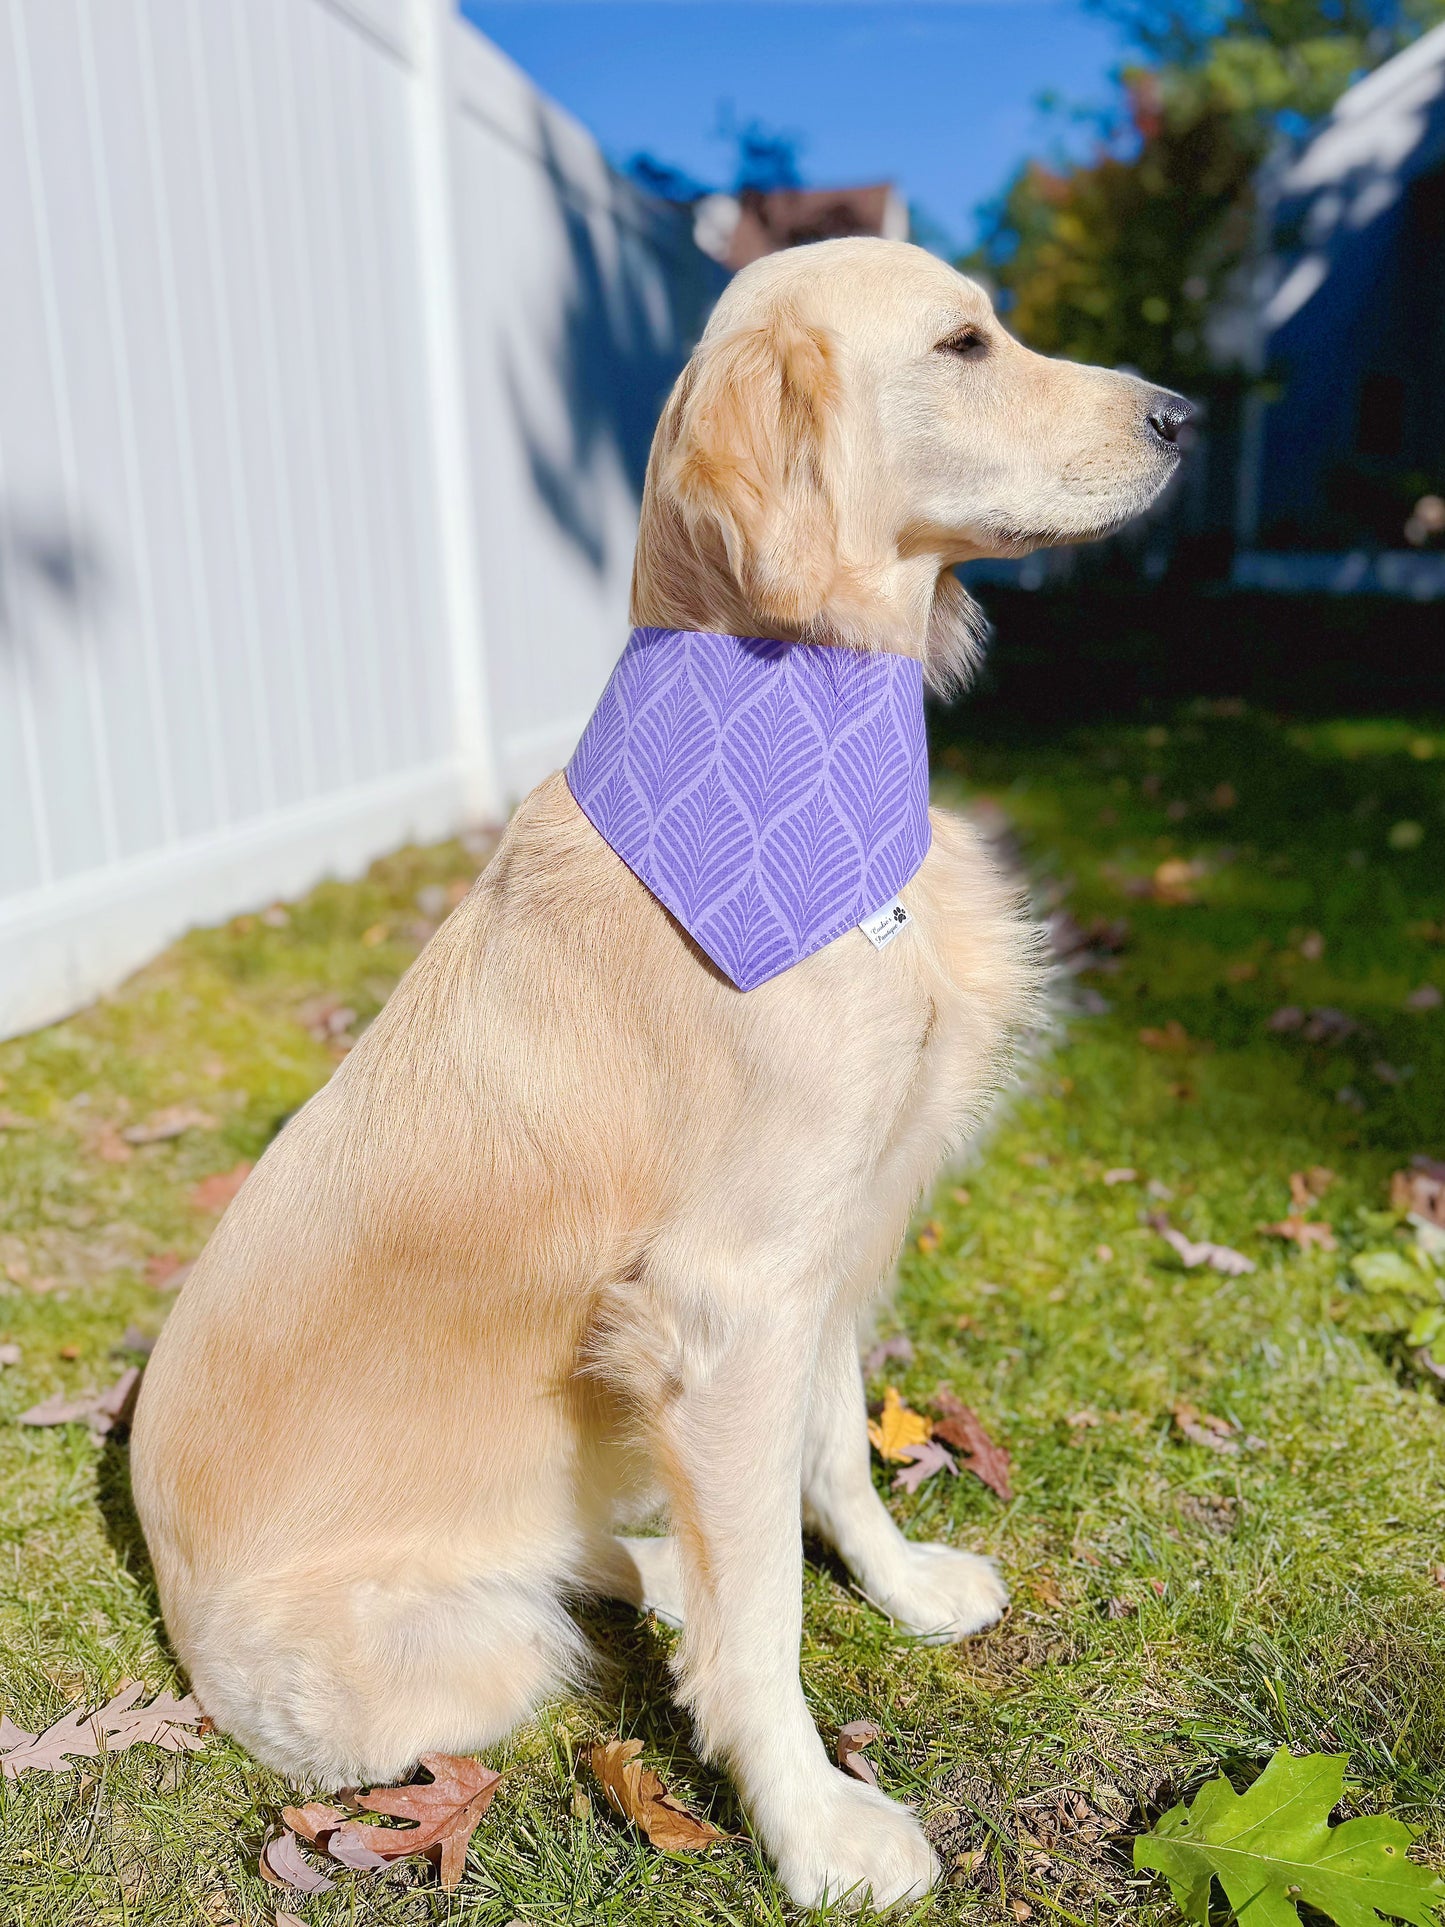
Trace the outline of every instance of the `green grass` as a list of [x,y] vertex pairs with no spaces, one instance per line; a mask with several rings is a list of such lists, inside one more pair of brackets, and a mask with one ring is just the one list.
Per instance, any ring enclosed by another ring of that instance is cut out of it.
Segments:
[[[917,1803],[951,1873],[917,1918],[953,1922],[1165,1922],[1163,1888],[1131,1871],[1128,1834],[1218,1766],[1248,1776],[1279,1743],[1349,1753],[1352,1811],[1389,1807],[1425,1827],[1422,1851],[1445,1859],[1445,1596],[1430,1570],[1445,1557],[1445,1411],[1400,1347],[1367,1332],[1347,1254],[1379,1231],[1389,1174],[1413,1152],[1445,1153],[1445,1012],[1407,1014],[1406,993],[1445,978],[1445,950],[1418,926],[1445,924],[1445,731],[1389,720],[1291,725],[1229,705],[1200,705],[1153,724],[985,737],[945,719],[935,756],[940,794],[996,798],[1040,893],[1066,895],[1074,916],[1130,919],[1119,968],[1083,979],[1111,1008],[1063,1022],[970,1170],[940,1182],[924,1251],[911,1244],[884,1331],[908,1330],[918,1356],[894,1381],[917,1402],[945,1378],[1015,1453],[1015,1499],[1006,1507],[968,1477],[892,1500],[906,1529],[995,1553],[1015,1589],[1012,1617],[993,1634],[943,1652],[899,1642],[816,1548],[807,1567],[804,1679],[821,1728],[868,1716],[886,1728],[873,1750],[885,1788]],[[146,1279],[147,1259],[195,1254],[213,1220],[190,1201],[197,1181],[253,1158],[334,1063],[304,1020],[328,994],[367,1021],[416,949],[417,891],[470,877],[475,860],[450,845],[389,858],[361,884],[323,886],[274,925],[253,917],[191,936],[94,1009],[0,1051],[0,1335],[23,1353],[0,1377],[0,1709],[31,1729],[137,1675],[158,1689],[174,1679],[127,1493],[124,1447],[8,1422],[40,1397],[107,1381],[126,1325],[156,1331],[170,1301]],[[197,1756],[134,1752],[0,1785],[0,1919],[22,1923],[269,1922],[279,1902],[309,1922],[771,1922],[789,1913],[746,1838],[693,1862],[659,1856],[610,1815],[576,1757],[594,1736],[637,1732],[669,1782],[730,1830],[742,1824],[729,1788],[697,1764],[666,1696],[667,1632],[601,1607],[588,1624],[609,1665],[591,1701],[562,1706],[491,1757],[508,1775],[450,1901],[421,1873],[383,1880],[339,1871],[332,1895],[290,1900],[259,1882],[255,1854],[287,1788],[218,1736]],[[1341,1250],[1303,1254],[1257,1234],[1286,1210],[1288,1172],[1316,1163],[1339,1174],[1325,1201]],[[1141,1216],[1162,1205],[1181,1229],[1243,1248],[1259,1267],[1238,1280],[1182,1268]],[[1169,1414],[1181,1397],[1263,1439],[1263,1449],[1225,1458],[1183,1440]],[[1285,1002],[1345,1009],[1362,1028],[1333,1047],[1267,1030],[1269,1013]],[[124,1127],[181,1102],[207,1112],[216,1126],[107,1160]],[[1127,892],[1169,857],[1205,860],[1194,904],[1158,904]],[[1178,1057],[1145,1049],[1138,1032],[1177,1019],[1206,1049]],[[1392,825],[1421,826],[1414,848],[1391,847]],[[1140,1181],[1104,1186],[1104,1170],[1126,1164]]]

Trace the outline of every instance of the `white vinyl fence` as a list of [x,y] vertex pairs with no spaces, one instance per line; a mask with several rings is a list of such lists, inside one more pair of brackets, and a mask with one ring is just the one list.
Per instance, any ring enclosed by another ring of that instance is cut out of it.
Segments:
[[390,846],[500,814],[569,750],[623,641],[638,485],[657,408],[718,284],[679,215],[645,200],[612,174],[586,133],[440,0],[0,0],[0,1036],[55,1018],[113,983],[181,930],[360,867]]

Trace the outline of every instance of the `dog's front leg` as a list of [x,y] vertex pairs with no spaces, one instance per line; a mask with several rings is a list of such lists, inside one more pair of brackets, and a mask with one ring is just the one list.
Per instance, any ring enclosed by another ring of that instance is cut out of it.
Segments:
[[747,1304],[708,1321],[708,1338],[677,1347],[669,1361],[669,1388],[654,1410],[650,1430],[669,1507],[681,1581],[684,1626],[676,1666],[681,1696],[694,1714],[703,1751],[730,1769],[753,1827],[793,1900],[804,1907],[867,1893],[879,1907],[924,1894],[938,1875],[937,1862],[912,1814],[873,1789],[845,1777],[830,1764],[806,1706],[798,1673],[802,1615],[800,1486],[805,1418],[817,1340],[816,1309],[778,1290],[747,1292]]
[[829,1319],[818,1346],[808,1412],[803,1475],[803,1496],[808,1523],[838,1551],[868,1597],[909,1631],[930,1641],[947,1642],[975,1633],[999,1619],[1009,1595],[990,1560],[945,1545],[910,1542],[903,1537],[872,1483],[864,1390],[858,1357],[856,1326],[851,1310],[841,1306]]

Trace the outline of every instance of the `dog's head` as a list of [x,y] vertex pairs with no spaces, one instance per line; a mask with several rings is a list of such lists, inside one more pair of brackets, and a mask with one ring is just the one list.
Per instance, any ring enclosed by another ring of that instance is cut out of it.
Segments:
[[1153,501],[1175,470],[1188,403],[1131,375],[1042,357],[1008,335],[982,288],[918,247],[851,238],[764,257],[730,282],[665,410],[652,451],[634,591],[638,619],[687,626],[751,626],[786,635],[824,635],[880,646],[925,646],[941,577],[957,562],[1098,537],[1120,526]]

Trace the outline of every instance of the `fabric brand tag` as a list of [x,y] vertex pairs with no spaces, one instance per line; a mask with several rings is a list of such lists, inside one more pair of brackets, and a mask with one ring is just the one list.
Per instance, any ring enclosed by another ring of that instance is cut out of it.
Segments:
[[890,944],[913,920],[900,898],[895,898],[859,923],[858,927],[876,949],[880,950]]

